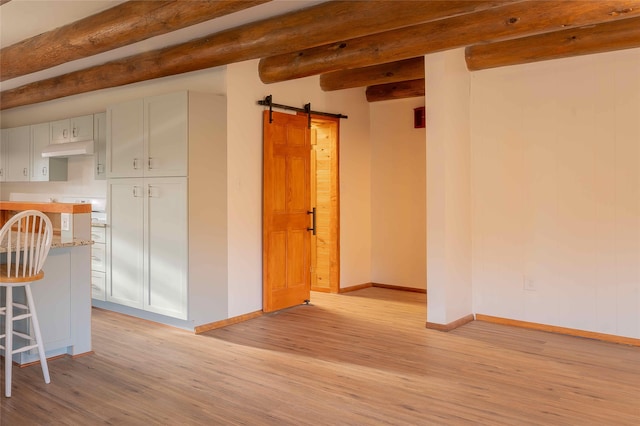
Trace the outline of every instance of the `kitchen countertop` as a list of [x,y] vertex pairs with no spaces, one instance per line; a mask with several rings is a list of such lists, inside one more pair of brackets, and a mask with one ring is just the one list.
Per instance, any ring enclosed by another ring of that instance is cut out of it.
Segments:
[[[73,241],[63,242],[60,235],[53,235],[51,249],[83,246],[95,244],[92,240],[78,239],[73,239]],[[6,247],[0,247],[0,253],[6,253],[7,250]]]
[[74,214],[81,213],[91,213],[92,208],[91,204],[85,203],[76,204],[72,203],[42,202],[7,201],[0,201],[0,210],[11,211],[20,211],[33,209],[41,211],[45,213],[70,213]]

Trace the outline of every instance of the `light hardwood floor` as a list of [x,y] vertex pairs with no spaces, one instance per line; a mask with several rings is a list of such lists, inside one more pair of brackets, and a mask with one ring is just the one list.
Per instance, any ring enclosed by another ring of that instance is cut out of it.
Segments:
[[94,310],[93,322],[95,354],[73,360],[66,358],[50,361],[52,384],[44,385],[39,366],[14,370],[13,397],[1,399],[1,425],[222,425],[235,424],[258,425],[447,425],[452,424],[565,425],[640,425],[640,348],[474,321],[450,333],[425,329],[425,294],[371,288],[341,295],[313,293],[311,306],[301,306],[199,335],[104,311]]

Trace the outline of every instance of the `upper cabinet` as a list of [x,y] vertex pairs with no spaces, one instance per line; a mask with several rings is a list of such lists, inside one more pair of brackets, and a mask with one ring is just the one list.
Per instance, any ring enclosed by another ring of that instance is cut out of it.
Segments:
[[49,145],[50,129],[50,123],[42,123],[30,126],[30,163],[29,167],[30,173],[29,178],[24,180],[37,181],[63,181],[67,180],[67,168],[68,163],[66,158],[42,158],[42,150]]
[[93,127],[94,133],[95,152],[94,157],[94,178],[97,180],[102,180],[106,179],[106,113],[94,114],[94,123]]
[[8,129],[1,129],[0,132],[0,182],[4,182],[6,179],[6,157],[5,146],[8,140]]
[[188,92],[178,92],[122,103],[107,108],[107,178],[135,177],[187,176],[187,155],[189,118],[188,109]]
[[7,129],[7,139],[5,149],[7,157],[6,165],[7,167],[7,174],[6,181],[10,182],[29,181],[30,172],[30,126],[22,126],[13,128]]
[[93,139],[94,135],[94,117],[92,114],[83,116],[51,122],[51,134],[50,139],[51,143],[59,143],[83,141]]

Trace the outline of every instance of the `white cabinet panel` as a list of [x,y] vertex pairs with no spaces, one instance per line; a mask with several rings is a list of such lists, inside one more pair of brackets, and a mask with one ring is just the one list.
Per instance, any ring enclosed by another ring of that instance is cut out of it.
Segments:
[[4,182],[6,179],[6,175],[7,171],[6,166],[6,145],[8,142],[8,129],[1,129],[0,132],[0,182]]
[[108,107],[107,112],[107,176],[111,178],[132,177],[142,177],[143,171],[144,154],[143,149],[143,100],[135,100]]
[[106,230],[104,227],[92,226],[91,231],[91,239],[94,243],[91,247],[91,278],[92,298],[103,301],[106,300],[106,270],[107,266],[106,247]]
[[14,182],[29,181],[30,155],[30,125],[8,129],[8,134],[7,143],[5,148],[7,157],[6,163],[7,169],[7,177],[6,181]]
[[187,222],[187,187],[186,178],[151,178],[145,180],[146,195],[145,252],[145,304],[145,310],[182,319],[187,319],[187,270],[188,266],[187,247],[188,243]]
[[42,150],[49,145],[50,137],[50,126],[49,122],[30,126],[30,138],[31,142],[30,159],[30,181],[63,181],[67,180],[68,160],[65,158],[42,158]]
[[187,178],[149,178],[147,179],[114,179],[109,181],[109,194],[110,198],[108,250],[109,262],[107,269],[107,300],[129,306],[181,319],[187,319],[187,271],[188,267],[187,246]]
[[187,176],[188,159],[188,92],[178,92],[127,102],[107,108],[107,174],[108,178],[131,177],[143,177]]
[[105,285],[106,284],[105,273],[98,271],[91,271],[91,295],[92,299],[95,299],[103,301],[106,300]]
[[87,115],[51,122],[50,135],[51,143],[60,143],[82,141],[93,139],[93,115]]
[[144,100],[145,110],[145,150],[146,156],[144,176],[187,176],[188,105],[188,92],[179,92],[169,94],[151,97]]
[[94,131],[94,141],[96,150],[94,156],[94,178],[97,180],[102,180],[106,179],[106,113],[94,114],[94,123],[93,127]]
[[119,179],[108,182],[109,210],[108,214],[109,226],[109,235],[107,245],[107,250],[109,259],[107,271],[107,300],[136,308],[143,308],[143,231],[143,212],[144,202],[142,180],[138,179]]

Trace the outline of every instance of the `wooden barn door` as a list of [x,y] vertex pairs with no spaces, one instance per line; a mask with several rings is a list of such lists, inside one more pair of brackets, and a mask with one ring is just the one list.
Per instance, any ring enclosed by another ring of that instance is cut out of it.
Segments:
[[273,122],[269,123],[269,111],[264,111],[263,122],[264,133],[263,206],[263,311],[270,312],[301,304],[310,299],[310,228],[312,224],[310,188],[310,161],[311,143],[307,117],[273,112]]

